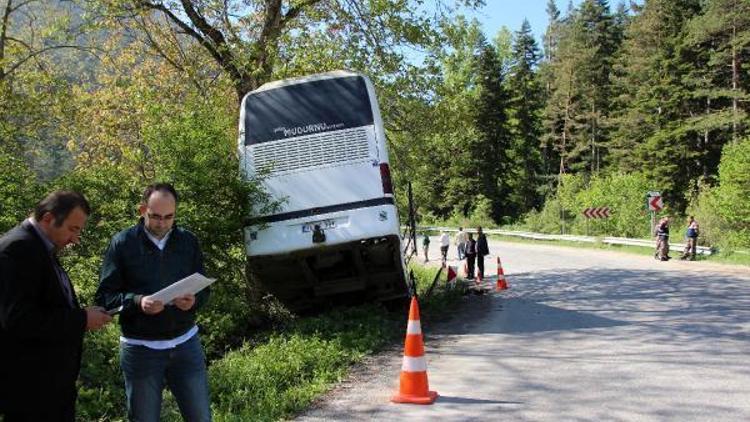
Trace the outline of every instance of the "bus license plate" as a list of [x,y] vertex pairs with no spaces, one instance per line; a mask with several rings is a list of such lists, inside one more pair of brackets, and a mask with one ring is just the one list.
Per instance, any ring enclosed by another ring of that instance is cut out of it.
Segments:
[[336,227],[335,226],[335,220],[325,220],[304,224],[302,227],[302,232],[307,233],[313,231],[315,225],[321,226],[319,227],[324,230]]

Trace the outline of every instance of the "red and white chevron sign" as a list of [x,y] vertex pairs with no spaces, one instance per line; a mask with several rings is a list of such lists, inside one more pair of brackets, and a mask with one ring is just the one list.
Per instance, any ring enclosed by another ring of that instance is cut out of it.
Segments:
[[655,196],[650,196],[648,202],[649,210],[651,211],[655,211],[657,212],[664,208],[662,197],[659,195]]
[[610,216],[610,209],[607,207],[595,207],[593,208],[588,208],[584,209],[583,214],[587,218],[606,218]]

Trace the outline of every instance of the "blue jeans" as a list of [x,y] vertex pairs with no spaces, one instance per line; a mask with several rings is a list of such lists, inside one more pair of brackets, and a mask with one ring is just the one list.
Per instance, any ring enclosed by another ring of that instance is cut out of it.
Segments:
[[211,420],[210,405],[205,359],[200,341],[197,334],[189,340],[172,349],[156,350],[143,346],[120,343],[120,358],[125,384],[129,420],[141,422],[159,422],[160,416],[163,390],[166,383],[174,396],[184,420],[188,422],[202,422]]

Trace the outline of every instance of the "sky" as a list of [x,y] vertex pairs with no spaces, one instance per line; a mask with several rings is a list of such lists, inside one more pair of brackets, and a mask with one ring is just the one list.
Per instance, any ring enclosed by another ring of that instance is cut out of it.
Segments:
[[[548,23],[548,19],[546,11],[547,0],[486,0],[486,6],[479,10],[465,13],[468,18],[475,17],[482,25],[486,38],[492,40],[502,26],[506,26],[513,32],[519,30],[524,19],[528,19],[537,42],[541,45],[541,40]],[[563,16],[568,10],[569,0],[554,0]],[[572,0],[573,6],[578,6],[583,0]]]

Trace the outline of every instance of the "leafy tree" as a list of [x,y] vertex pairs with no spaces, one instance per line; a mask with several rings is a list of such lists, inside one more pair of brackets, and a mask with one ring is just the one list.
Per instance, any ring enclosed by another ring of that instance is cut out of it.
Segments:
[[0,145],[0,233],[5,233],[29,215],[36,201],[41,200],[41,190],[34,174],[24,161],[15,155],[7,152]]
[[70,110],[64,100],[69,89],[64,68],[58,65],[63,54],[74,54],[80,50],[76,42],[82,31],[81,27],[73,22],[77,8],[73,5],[31,0],[6,0],[0,6],[0,116],[0,145],[7,153],[23,159],[33,171],[44,179],[50,179],[70,164],[65,153],[64,141],[56,129]]
[[[303,54],[286,55],[285,51],[300,52],[300,46],[322,43],[332,50],[334,57],[344,51],[365,61],[366,65],[358,68],[369,68],[391,73],[398,71],[404,62],[403,55],[397,50],[398,46],[417,46],[429,44],[432,36],[431,21],[413,1],[387,0],[369,0],[364,2],[308,0],[295,1],[285,0],[258,1],[234,0],[219,2],[202,2],[155,0],[92,0],[99,12],[120,22],[130,29],[155,51],[179,69],[189,69],[192,56],[183,53],[190,43],[200,45],[215,63],[215,70],[230,76],[238,101],[248,92],[269,81],[284,68],[309,68]],[[483,2],[465,0],[459,3],[475,7]],[[278,60],[285,56],[292,59],[291,63]]]
[[720,182],[716,192],[717,200],[717,211],[727,224],[729,229],[726,234],[733,237],[739,246],[750,247],[750,201],[746,200],[750,197],[750,137],[736,143],[727,145],[724,149],[719,170]]
[[[483,37],[478,23],[459,16],[455,20],[441,22],[441,32],[445,38],[444,43],[435,47],[425,59],[428,68],[436,72],[427,95],[420,97],[413,93],[407,95],[412,99],[408,113],[401,111],[415,119],[414,129],[389,131],[392,160],[396,161],[394,166],[397,185],[404,189],[408,181],[413,182],[415,199],[421,215],[430,214],[444,219],[453,214],[465,216],[471,212],[473,196],[478,192],[476,176],[469,177],[468,169],[475,165],[469,146],[479,137],[472,120],[477,93],[476,68],[476,57]],[[407,195],[401,194],[401,202]]]

